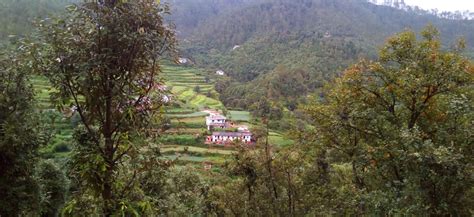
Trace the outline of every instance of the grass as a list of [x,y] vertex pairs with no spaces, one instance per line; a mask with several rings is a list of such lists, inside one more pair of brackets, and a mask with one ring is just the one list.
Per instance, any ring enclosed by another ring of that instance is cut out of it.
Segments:
[[208,115],[207,113],[203,112],[194,112],[192,113],[188,113],[174,114],[170,114],[166,115],[167,117],[172,118],[187,118],[200,117],[204,117]]
[[202,135],[202,134],[207,132],[208,131],[204,128],[172,128],[168,130],[167,130],[164,135],[195,135],[199,134]]
[[[171,122],[171,128],[157,141],[163,145],[162,151],[167,159],[176,159],[183,164],[197,164],[204,161],[210,161],[214,163],[223,163],[226,158],[232,154],[234,150],[216,148],[209,148],[204,143],[205,138],[201,135],[207,131],[205,123],[205,117],[208,113],[198,112],[204,108],[219,109],[223,109],[223,104],[218,100],[219,94],[215,91],[212,77],[207,83],[205,78],[206,72],[198,69],[168,65],[164,65],[162,75],[166,85],[170,87],[170,91],[177,100],[173,107],[164,108],[166,117],[170,118]],[[57,120],[53,130],[56,133],[49,144],[41,150],[41,155],[47,158],[64,159],[69,158],[71,147],[73,128],[68,117],[66,118],[61,115]],[[55,91],[51,86],[46,78],[41,76],[34,76],[32,80],[40,110],[47,111],[55,109],[50,100],[51,93]],[[249,113],[244,111],[229,111],[234,121],[250,121],[251,118]],[[199,92],[194,92],[196,85],[200,88]],[[186,153],[184,153],[184,147],[188,147]]]
[[211,162],[214,164],[221,164],[225,162],[225,158],[229,155],[213,156],[197,156],[189,154],[168,154],[163,156],[164,158],[172,160],[177,160],[181,162],[188,163],[194,163]]
[[231,117],[232,120],[236,121],[240,121],[249,122],[251,119],[250,112],[246,111],[229,111],[229,113]]
[[285,138],[284,136],[278,133],[274,132],[270,132],[268,137],[270,144],[273,144],[278,146],[283,147],[289,146],[294,144],[294,141],[290,139]]
[[203,162],[208,160],[208,158],[206,157],[198,156],[184,155],[180,155],[174,154],[172,155],[165,155],[164,158],[171,160],[176,160],[192,162],[199,162],[197,163]]
[[[164,69],[163,77],[167,85],[171,87],[171,91],[174,95],[182,104],[180,104],[181,108],[168,109],[167,117],[171,118],[171,128],[159,141],[164,146],[162,150],[166,157],[172,159],[178,158],[180,162],[201,162],[205,160],[216,162],[223,162],[225,158],[235,151],[230,150],[215,148],[210,149],[204,143],[204,139],[201,135],[206,132],[205,117],[208,113],[198,112],[195,111],[207,108],[220,110],[225,106],[218,100],[219,94],[215,90],[211,79],[207,84],[204,75],[207,74],[202,71],[191,68],[167,66]],[[250,116],[249,112],[239,111],[232,111],[231,116],[237,121],[250,121]],[[195,86],[199,86],[200,92],[195,91]],[[180,159],[175,153],[182,153]],[[188,150],[184,153],[184,147]]]
[[52,114],[59,116],[59,118],[56,118],[52,131],[54,134],[51,139],[49,144],[41,149],[40,152],[44,157],[49,158],[63,159],[69,157],[71,139],[72,141],[73,128],[70,122],[70,119],[63,116],[63,114],[56,111],[53,104],[51,103],[50,96],[55,90],[52,87],[46,77],[40,76],[33,76],[31,80],[35,93],[35,98],[38,103],[38,107],[41,115],[48,116]]
[[179,123],[192,124],[205,125],[205,120],[204,116],[196,116],[192,117],[177,117],[173,118],[171,122],[174,123]]
[[167,108],[166,110],[166,114],[185,114],[192,113],[195,111],[191,109],[181,108]]
[[174,145],[178,144],[184,146],[204,146],[204,143],[203,145],[204,138],[198,137],[196,137],[192,135],[165,135],[158,139],[159,144],[160,143],[166,145]]
[[[184,102],[188,106],[196,109],[211,108],[215,109],[220,108],[224,105],[218,100],[217,101],[218,93],[214,89],[213,84],[206,83],[203,71],[196,69],[177,66],[167,65],[163,67],[163,74],[162,74],[166,84],[171,87],[171,91],[175,96],[179,100]],[[199,93],[195,92],[194,87],[199,86],[201,90]],[[210,97],[204,95],[208,92],[211,93]]]
[[189,101],[190,104],[196,107],[201,108],[206,108],[217,109],[223,107],[223,106],[221,102],[215,99],[210,98],[203,95],[197,95]]
[[[230,155],[234,153],[236,151],[231,150],[213,149],[206,148],[200,147],[186,147],[188,152],[193,152],[205,154],[213,154]],[[184,152],[185,146],[165,146],[160,150],[163,152]]]

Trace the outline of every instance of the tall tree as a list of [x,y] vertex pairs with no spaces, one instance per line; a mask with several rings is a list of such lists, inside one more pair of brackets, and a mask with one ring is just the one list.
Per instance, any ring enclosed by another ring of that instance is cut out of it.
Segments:
[[30,71],[22,54],[4,53],[0,53],[0,163],[0,216],[14,216],[25,215],[30,212],[37,211],[39,207],[39,191],[37,183],[34,177],[34,168],[41,142],[41,138],[39,132],[39,123],[33,109],[34,104],[32,87],[28,83],[28,74]]
[[[473,204],[468,192],[473,186],[473,127],[474,113],[472,101],[473,94],[474,64],[467,59],[462,57],[458,51],[442,51],[438,31],[430,25],[421,34],[423,40],[417,40],[416,33],[409,31],[401,33],[389,39],[380,52],[379,61],[363,61],[349,68],[328,90],[325,99],[307,108],[315,123],[317,133],[322,144],[332,155],[333,163],[349,163],[352,169],[353,183],[365,195],[360,202],[360,210],[377,214],[446,215],[468,215]],[[465,46],[460,43],[457,48]]]
[[72,168],[77,177],[80,194],[91,193],[100,200],[95,201],[100,204],[100,212],[107,216],[136,206],[127,202],[143,200],[131,195],[137,191],[137,177],[143,168],[133,163],[133,159],[140,153],[141,145],[146,143],[141,138],[150,131],[145,130],[152,126],[155,113],[162,104],[158,78],[160,70],[159,60],[167,53],[174,54],[175,46],[174,31],[163,20],[162,15],[169,12],[167,7],[154,0],[105,0],[103,1],[87,1],[81,4],[69,7],[63,18],[45,20],[39,23],[40,39],[45,45],[42,51],[35,52],[37,67],[46,75],[57,90],[56,99],[60,105],[73,105],[81,118],[84,128],[76,136],[78,145],[73,156]]

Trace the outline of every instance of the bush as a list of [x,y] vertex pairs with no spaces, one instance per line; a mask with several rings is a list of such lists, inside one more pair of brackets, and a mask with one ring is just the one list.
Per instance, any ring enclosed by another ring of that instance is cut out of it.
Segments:
[[203,144],[204,138],[200,137],[196,137],[188,135],[168,135],[160,138],[159,141],[160,142],[164,144],[169,144],[187,146],[202,146]]
[[53,147],[54,152],[58,153],[62,153],[71,151],[70,147],[69,146],[66,142],[61,142],[57,144]]
[[193,92],[200,93],[201,91],[201,90],[200,86],[196,85],[193,90],[195,91]]

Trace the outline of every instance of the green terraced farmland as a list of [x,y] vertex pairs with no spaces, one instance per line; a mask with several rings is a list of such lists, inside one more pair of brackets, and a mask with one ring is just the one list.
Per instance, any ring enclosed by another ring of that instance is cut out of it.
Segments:
[[185,116],[187,115],[181,115],[184,117],[176,117],[171,120],[171,123],[172,127],[177,128],[201,128],[205,129],[206,128],[204,116],[188,117]]
[[[163,67],[163,71],[162,76],[167,86],[170,86],[171,92],[177,100],[181,101],[188,107],[198,109],[208,108],[217,109],[223,108],[222,104],[217,98],[207,97],[210,96],[218,96],[218,93],[215,91],[211,80],[209,78],[208,83],[206,83],[205,72],[198,69],[189,68],[177,66],[168,65]],[[197,85],[201,91],[198,92],[194,91]]]
[[194,112],[194,113],[178,114],[168,114],[165,116],[172,118],[185,118],[200,117],[204,117],[208,115],[207,113],[201,112]]
[[229,111],[230,116],[232,120],[236,121],[240,121],[249,122],[251,119],[250,112],[246,111]]
[[184,152],[186,147],[188,152],[193,152],[205,154],[215,154],[230,155],[234,153],[236,151],[230,150],[217,149],[213,149],[198,147],[192,147],[174,146],[165,146],[160,150],[163,152]]
[[70,119],[64,116],[63,114],[56,111],[54,106],[51,102],[50,94],[54,91],[46,77],[40,76],[32,76],[31,82],[35,91],[35,97],[38,104],[37,108],[39,109],[41,115],[45,117],[54,117],[54,121],[51,119],[44,119],[52,122],[46,124],[51,124],[54,135],[49,144],[40,151],[43,155],[48,157],[55,158],[63,158],[67,157],[70,150],[69,144],[70,144],[72,139],[73,129]]
[[270,132],[269,135],[268,139],[270,143],[281,147],[289,146],[295,143],[294,142],[294,141],[290,139],[285,138],[284,136],[278,133],[274,132]]

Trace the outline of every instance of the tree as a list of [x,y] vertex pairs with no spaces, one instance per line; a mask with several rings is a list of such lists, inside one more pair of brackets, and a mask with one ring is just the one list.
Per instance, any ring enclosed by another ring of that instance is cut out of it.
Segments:
[[162,209],[167,216],[203,215],[204,217],[206,197],[208,189],[208,183],[205,182],[202,175],[195,169],[189,166],[184,167],[175,167],[167,173],[166,184],[161,193],[166,196],[160,201],[162,205]]
[[59,216],[61,210],[65,202],[66,198],[67,188],[68,186],[66,177],[64,173],[54,162],[50,160],[46,160],[39,163],[37,170],[36,175],[38,179],[40,190],[42,196],[41,205],[41,216]]
[[194,92],[199,93],[201,92],[201,89],[199,85],[197,85],[193,88]]
[[13,216],[26,215],[29,213],[35,213],[39,208],[39,191],[37,183],[34,177],[34,169],[39,147],[43,144],[38,119],[33,109],[34,102],[32,86],[28,84],[28,77],[30,70],[23,54],[19,53],[0,53],[0,164],[0,216]]
[[415,33],[410,31],[401,33],[389,39],[386,45],[381,49],[378,61],[362,61],[346,70],[342,77],[337,79],[326,91],[325,98],[306,108],[314,121],[316,134],[322,146],[329,152],[334,164],[349,163],[352,169],[353,185],[363,193],[359,207],[360,211],[380,215],[392,214],[415,215],[469,215],[472,205],[472,195],[467,194],[474,184],[472,159],[473,155],[472,125],[474,116],[472,100],[473,92],[474,65],[457,51],[442,51],[438,31],[430,25],[421,34],[423,40],[417,40]]
[[[72,158],[72,172],[78,182],[78,196],[89,194],[101,200],[94,200],[100,207],[99,211],[107,217],[121,211],[133,213],[143,211],[145,198],[134,195],[138,191],[137,176],[146,165],[133,164],[133,158],[138,157],[147,142],[144,136],[149,136],[152,131],[146,130],[153,127],[158,109],[161,105],[161,94],[157,77],[160,70],[159,60],[167,53],[174,54],[175,46],[174,32],[165,22],[162,16],[168,12],[168,8],[153,0],[137,0],[133,1],[117,0],[106,0],[102,1],[90,1],[69,7],[63,18],[55,18],[39,22],[39,39],[45,46],[32,46],[32,49],[43,49],[33,52],[37,69],[47,76],[58,92],[53,96],[59,105],[67,105],[71,103],[77,108],[83,127],[76,135],[76,148]],[[69,210],[75,210],[68,206]]]

